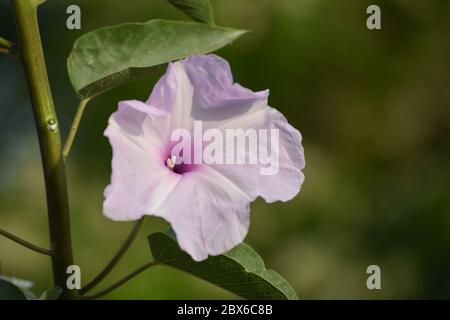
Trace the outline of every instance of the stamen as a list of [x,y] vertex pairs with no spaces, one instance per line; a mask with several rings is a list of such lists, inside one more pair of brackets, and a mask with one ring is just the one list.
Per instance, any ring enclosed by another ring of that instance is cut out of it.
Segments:
[[172,155],[170,159],[169,157],[166,161],[166,165],[169,169],[173,171],[174,168],[176,164],[176,156],[174,155]]

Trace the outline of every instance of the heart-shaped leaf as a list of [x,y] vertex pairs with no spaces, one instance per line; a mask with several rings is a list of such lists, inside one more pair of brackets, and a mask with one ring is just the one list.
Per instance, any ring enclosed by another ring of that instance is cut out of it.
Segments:
[[74,88],[81,97],[90,98],[151,71],[156,66],[192,55],[203,54],[214,51],[228,44],[248,31],[246,31],[208,25],[203,23],[162,20],[152,20],[145,23],[130,23],[97,29],[82,36],[76,41],[67,62],[68,74]]
[[194,20],[212,25],[214,25],[213,10],[209,0],[167,0],[174,6],[181,10],[188,16]]
[[266,269],[261,258],[249,245],[242,243],[226,253],[218,256],[210,257],[206,260],[199,262],[192,260],[190,256],[180,249],[173,235],[166,233],[154,233],[148,237],[148,239],[153,256],[156,262],[167,265],[186,272],[205,280],[247,299],[298,299],[297,295],[294,290],[284,278],[274,271]]
[[27,299],[23,292],[16,286],[10,282],[6,281],[7,280],[0,279],[0,300],[27,300]]

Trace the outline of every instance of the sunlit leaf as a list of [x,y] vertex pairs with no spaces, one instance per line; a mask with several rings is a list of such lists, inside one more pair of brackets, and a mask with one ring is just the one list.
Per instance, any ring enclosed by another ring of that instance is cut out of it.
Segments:
[[58,287],[54,287],[44,292],[39,298],[39,300],[57,300],[63,291],[62,289]]
[[155,233],[148,237],[151,250],[155,261],[189,273],[225,289],[247,299],[298,299],[296,293],[286,280],[274,271],[266,269],[260,256],[248,245],[243,243],[226,253],[218,256],[210,257],[206,260],[201,262],[197,262],[191,259],[189,255],[180,249],[174,237],[168,233]]
[[145,23],[129,23],[95,30],[84,35],[76,41],[67,63],[69,77],[74,88],[81,97],[92,97],[119,85],[134,79],[139,76],[150,72],[156,66],[191,55],[208,53],[216,50],[228,44],[246,32],[246,31],[208,25],[203,23],[161,20],[152,20]]
[[214,25],[213,10],[211,4],[209,0],[167,0],[174,6],[181,10],[187,15],[194,20]]

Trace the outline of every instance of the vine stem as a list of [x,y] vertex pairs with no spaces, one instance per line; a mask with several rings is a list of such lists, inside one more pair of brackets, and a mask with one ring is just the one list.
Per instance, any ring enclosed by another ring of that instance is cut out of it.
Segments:
[[51,247],[53,252],[52,261],[54,285],[63,289],[60,299],[75,299],[79,296],[76,290],[67,290],[67,267],[74,264],[72,250],[68,198],[65,166],[62,153],[61,140],[58,127],[58,123],[45,64],[37,17],[37,8],[44,0],[12,0],[21,50],[21,56],[29,90],[39,142],[45,182]]
[[117,282],[111,286],[93,295],[89,296],[84,296],[83,299],[85,299],[92,300],[97,299],[109,293],[127,282],[144,271],[150,268],[160,264],[160,263],[153,261],[148,263],[147,263],[140,267]]
[[50,255],[50,256],[54,254],[52,250],[49,250],[33,244],[10,233],[0,228],[0,235],[4,236],[4,237],[21,245],[36,252],[46,255]]
[[138,233],[141,228],[144,221],[144,217],[136,221],[136,222],[130,233],[127,238],[119,249],[118,251],[108,264],[104,268],[93,280],[83,287],[80,291],[82,294],[87,292],[93,288],[99,283],[110,273],[130,247],[136,237]]
[[63,153],[64,159],[68,159],[67,158],[69,154],[74,140],[76,136],[81,119],[85,109],[87,105],[90,100],[89,98],[85,98],[80,101],[76,114],[72,123],[68,137],[66,141],[63,149]]

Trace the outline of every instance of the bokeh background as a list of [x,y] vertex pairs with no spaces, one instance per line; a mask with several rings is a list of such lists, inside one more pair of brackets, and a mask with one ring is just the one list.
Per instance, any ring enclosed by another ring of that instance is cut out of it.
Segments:
[[[305,182],[301,193],[291,202],[268,204],[259,199],[252,206],[252,222],[247,240],[263,257],[268,267],[276,270],[289,280],[301,298],[311,299],[450,298],[450,0],[388,0],[384,1],[344,0],[213,0],[217,24],[252,30],[252,34],[217,52],[230,61],[236,81],[254,90],[271,89],[270,105],[279,109],[302,134],[307,161]],[[116,108],[118,101],[126,99],[146,99],[163,69],[157,73],[143,78],[94,99],[88,106],[68,164],[73,239],[76,263],[81,266],[83,283],[89,281],[107,262],[126,236],[132,224],[112,222],[102,216],[102,192],[109,181],[111,150],[103,134],[109,116]],[[39,151],[23,73],[18,58],[0,56],[0,226],[38,244],[48,245],[45,198]],[[102,26],[158,18],[186,19],[184,15],[173,8],[164,0],[49,0],[40,9],[41,32],[56,106],[65,137],[78,103],[67,76],[65,63],[75,39],[84,33]],[[163,267],[157,267],[146,272],[106,297],[110,299],[235,298],[232,294],[185,274]],[[51,287],[50,262],[48,258],[29,251],[5,239],[0,238],[1,269],[4,274],[34,281],[36,293]],[[168,226],[158,218],[149,218],[141,235],[125,258],[99,288],[103,288],[151,258],[145,236]],[[15,40],[16,36],[9,0],[0,0],[0,35]],[[69,4],[79,4],[82,12],[82,30],[70,31],[65,28],[66,9]],[[369,4],[378,4],[382,11],[382,30],[371,31],[366,28],[366,9]],[[366,289],[366,267],[372,264],[380,265],[382,273],[382,290]]]

